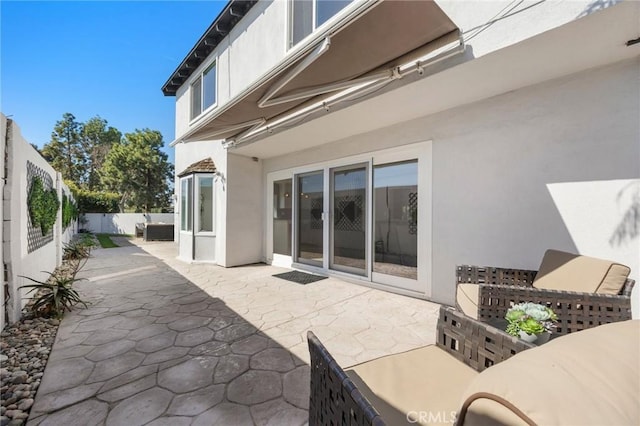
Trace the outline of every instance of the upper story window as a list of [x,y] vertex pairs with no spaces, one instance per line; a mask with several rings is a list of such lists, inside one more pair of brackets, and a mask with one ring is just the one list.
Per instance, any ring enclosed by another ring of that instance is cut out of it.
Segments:
[[290,0],[290,26],[290,47],[294,46],[320,26],[336,14],[353,0]]
[[216,85],[217,79],[216,62],[214,62],[191,84],[191,120],[197,117],[204,111],[216,104],[217,98],[217,89]]

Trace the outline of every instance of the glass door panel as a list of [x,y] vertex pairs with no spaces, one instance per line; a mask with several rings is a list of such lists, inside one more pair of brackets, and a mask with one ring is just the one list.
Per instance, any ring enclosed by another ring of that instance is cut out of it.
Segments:
[[292,179],[285,179],[273,182],[273,253],[291,256],[292,252],[291,246],[292,238],[291,234],[292,226]]
[[331,208],[332,216],[330,233],[331,243],[330,268],[367,276],[367,191],[368,171],[366,165],[358,165],[331,169],[330,177],[331,193]]
[[324,188],[324,175],[323,171],[319,171],[296,176],[297,202],[297,229],[296,236],[297,240],[296,249],[296,253],[297,261],[317,266],[323,266],[324,253],[323,228]]
[[374,166],[373,179],[373,190],[374,252],[373,272],[388,275],[417,280],[418,192],[418,161],[413,161],[402,162]]

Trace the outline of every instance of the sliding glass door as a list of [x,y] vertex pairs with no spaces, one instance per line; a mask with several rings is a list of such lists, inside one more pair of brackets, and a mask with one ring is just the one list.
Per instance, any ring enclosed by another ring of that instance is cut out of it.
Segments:
[[428,142],[415,145],[358,156],[351,163],[343,160],[336,164],[329,162],[289,172],[277,172],[269,182],[273,192],[273,218],[270,217],[272,256],[277,260],[278,256],[286,256],[290,263],[319,272],[335,271],[356,276],[363,280],[421,294],[430,294],[429,276],[431,268],[431,193],[430,188],[431,146]]
[[368,198],[367,194],[368,170],[368,164],[330,169],[331,203],[330,211],[332,215],[330,233],[330,245],[331,251],[330,268],[360,275],[367,276],[367,239],[368,235],[367,226],[367,220]]
[[296,255],[297,261],[308,264],[322,267],[324,258],[324,172],[322,171],[317,171],[296,176],[297,206],[297,234]]
[[418,275],[417,271],[418,253],[418,165],[417,160],[377,165],[373,169],[373,183],[374,247],[375,253],[372,272],[416,280]]

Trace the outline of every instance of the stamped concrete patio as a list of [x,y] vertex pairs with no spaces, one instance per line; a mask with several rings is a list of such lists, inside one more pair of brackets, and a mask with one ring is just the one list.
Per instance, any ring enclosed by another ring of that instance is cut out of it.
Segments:
[[176,260],[176,246],[172,243],[146,243],[135,240],[135,245],[95,251],[81,274],[87,280],[76,285],[91,307],[74,311],[62,321],[28,424],[37,425],[301,425],[307,422],[309,374],[306,330],[313,330],[344,367],[385,355],[404,351],[434,342],[438,305],[360,286],[331,278],[304,286],[272,277],[284,269],[263,265],[254,265],[227,269],[211,265],[187,264]]

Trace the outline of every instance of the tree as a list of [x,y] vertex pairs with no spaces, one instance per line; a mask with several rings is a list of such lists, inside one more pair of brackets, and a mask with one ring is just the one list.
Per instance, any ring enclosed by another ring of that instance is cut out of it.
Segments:
[[103,185],[107,189],[121,194],[120,205],[121,213],[126,208],[132,208],[138,211],[150,212],[152,208],[165,208],[169,206],[170,200],[170,190],[169,181],[173,175],[173,167],[168,161],[168,156],[160,150],[164,144],[163,137],[159,131],[145,129],[127,133],[120,143],[113,145],[106,158],[100,173]]
[[63,177],[74,182],[81,182],[86,160],[81,144],[82,123],[77,122],[74,114],[68,113],[64,113],[61,121],[57,121],[51,136],[51,141],[43,147],[42,154]]
[[122,137],[121,132],[117,129],[108,125],[108,121],[97,116],[88,120],[82,127],[82,140],[81,145],[86,158],[86,173],[82,180],[88,190],[92,191],[98,189],[101,183],[99,173],[107,155],[113,145],[119,142]]

